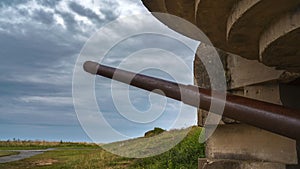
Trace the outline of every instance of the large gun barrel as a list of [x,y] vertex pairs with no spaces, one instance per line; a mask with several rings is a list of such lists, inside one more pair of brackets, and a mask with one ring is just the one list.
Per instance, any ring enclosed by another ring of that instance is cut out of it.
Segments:
[[102,76],[116,80],[148,91],[152,91],[165,96],[195,107],[209,111],[212,99],[218,99],[216,101],[225,105],[223,115],[229,118],[234,119],[253,126],[294,139],[300,140],[300,112],[278,105],[243,97],[234,95],[227,93],[226,95],[226,99],[212,98],[212,90],[200,88],[196,86],[180,84],[148,76],[114,68],[99,64],[95,62],[88,61],[84,63],[84,70],[92,74]]

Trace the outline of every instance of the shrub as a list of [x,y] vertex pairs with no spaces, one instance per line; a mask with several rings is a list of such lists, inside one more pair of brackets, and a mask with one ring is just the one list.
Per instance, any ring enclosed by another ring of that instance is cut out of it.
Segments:
[[155,127],[154,130],[151,130],[145,133],[144,136],[145,137],[152,137],[156,135],[160,135],[159,134],[164,132],[165,130],[162,129],[158,127]]

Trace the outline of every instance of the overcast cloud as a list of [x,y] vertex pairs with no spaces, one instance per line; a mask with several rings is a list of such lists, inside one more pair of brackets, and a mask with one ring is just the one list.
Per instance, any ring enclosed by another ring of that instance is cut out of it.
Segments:
[[[0,59],[0,125],[1,139],[10,139],[14,138],[29,139],[84,141],[91,141],[81,128],[74,109],[72,99],[72,80],[74,65],[79,54],[86,41],[99,29],[108,23],[118,18],[136,14],[148,13],[140,1],[126,0],[113,1],[109,0],[89,0],[85,1],[77,0],[1,0],[0,5]],[[166,128],[172,127],[172,113],[177,111],[180,103],[170,100],[163,116],[158,121],[141,126],[140,124],[130,123],[118,114],[111,100],[110,87],[110,80],[98,78],[96,91],[102,91],[97,97],[99,106],[104,110],[105,116],[115,129],[131,137],[141,136],[146,131],[156,126]],[[118,44],[104,59],[105,63],[112,66],[118,65],[122,60],[122,56],[126,56],[133,52],[150,46],[154,48],[158,47],[167,50],[173,50],[177,55],[181,55],[185,63],[191,68],[194,53],[187,49],[177,48],[178,42],[165,38],[146,35],[142,35]],[[148,93],[132,89],[133,104],[139,109],[143,110],[148,108]],[[193,112],[180,121],[182,128],[195,124],[195,114]],[[145,71],[150,75],[173,80],[170,76],[161,72],[153,71]],[[192,75],[188,75],[178,72],[185,83],[192,83]],[[147,64],[153,62],[150,57],[142,60],[135,58],[137,63]],[[162,58],[156,61],[169,67],[171,63]],[[106,138],[107,142],[115,140],[112,138]],[[89,51],[96,56],[98,52]],[[130,29],[137,29],[133,24]],[[157,37],[162,42],[157,44]],[[163,46],[156,46],[160,44],[167,44]]]

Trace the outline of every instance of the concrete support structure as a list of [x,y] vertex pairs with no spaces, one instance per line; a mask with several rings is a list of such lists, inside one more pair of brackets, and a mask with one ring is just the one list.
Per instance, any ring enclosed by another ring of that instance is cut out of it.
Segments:
[[[218,169],[226,168],[247,169],[252,167],[264,169],[266,168],[279,169],[285,169],[287,164],[295,166],[298,163],[296,147],[296,141],[253,127],[243,124],[230,119],[223,118],[221,124],[227,124],[225,125],[220,125],[212,136],[207,142],[206,151],[206,159],[199,159],[199,168],[207,169],[211,168]],[[284,71],[276,70],[272,68],[265,66],[257,61],[253,60],[247,60],[239,56],[226,53],[218,50],[218,52],[223,61],[223,65],[227,73],[227,79],[228,83],[227,87],[232,93],[246,97],[252,98],[277,104],[282,104],[280,96],[280,90],[279,81],[284,73]],[[194,63],[195,83],[201,87],[210,88],[209,78],[205,70],[205,68],[197,56]],[[206,116],[208,112],[199,109],[198,115],[199,125],[203,126]],[[201,44],[198,50],[199,50],[200,58],[202,53],[208,54],[211,47]]]
[[[225,69],[229,91],[233,93],[260,100],[284,105],[293,108],[300,109],[299,103],[294,101],[300,99],[295,93],[300,93],[300,82],[294,83],[294,86],[287,87],[280,82],[287,83],[299,77],[300,69],[300,50],[299,46],[300,38],[300,0],[205,0],[142,0],[145,5],[150,11],[155,12],[169,13],[183,18],[194,24],[205,33],[215,47],[217,48]],[[229,119],[223,119],[223,123],[231,125],[221,125],[212,137],[207,143],[207,159],[199,159],[199,168],[204,169],[248,169],[252,168],[261,169],[289,169],[300,168],[300,165],[293,165],[298,163],[296,141],[292,140],[255,128],[251,127]],[[204,67],[199,58],[196,57],[194,64],[195,83],[201,87],[210,88],[210,82]],[[172,29],[189,37],[201,41],[202,39],[183,25],[177,25],[166,20],[160,20]],[[198,115],[198,125],[203,126],[207,112],[199,110]],[[202,44],[199,48],[201,54],[209,55],[206,46]],[[299,152],[299,141],[298,143],[298,154]]]

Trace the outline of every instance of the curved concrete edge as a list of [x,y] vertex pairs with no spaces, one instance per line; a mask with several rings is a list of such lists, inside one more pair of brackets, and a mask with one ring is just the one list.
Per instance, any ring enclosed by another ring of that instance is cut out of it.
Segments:
[[201,0],[195,0],[195,7],[194,12],[195,22],[196,24],[196,16],[198,8],[199,5]]
[[238,1],[234,6],[231,11],[231,14],[229,16],[227,20],[227,24],[226,35],[227,40],[229,39],[230,33],[235,24],[244,16],[244,14],[251,10],[251,9],[263,0],[240,0],[242,1]]
[[236,0],[200,0],[197,5],[196,8],[195,15],[196,24],[210,39],[210,40],[214,46],[218,48],[228,52],[235,53],[228,45],[226,42],[226,29],[227,19],[231,11],[232,7],[236,2]]
[[152,12],[155,12],[168,13],[166,8],[165,1],[166,0],[142,0],[142,2],[147,9]]
[[[158,20],[167,26],[171,29],[190,38],[201,41],[203,40],[202,35],[195,34],[195,32],[199,32],[197,27],[195,26],[195,22],[194,15],[192,15],[192,19],[190,19],[186,16],[182,16],[183,13],[188,13],[185,11],[181,11],[177,12],[170,8],[177,8],[173,6],[178,6],[182,2],[189,1],[187,2],[192,2],[193,5],[188,5],[188,9],[189,8],[195,9],[194,1],[182,0],[180,0],[180,3],[176,2],[176,4],[170,2],[166,2],[166,0],[142,0],[143,4],[152,12],[160,12],[158,13],[152,13]],[[169,17],[166,15],[159,15],[159,13],[165,13],[171,15],[177,16],[178,17],[185,21],[182,21],[176,20],[177,22],[176,24],[172,18],[173,17]],[[186,6],[185,5],[182,9],[182,10],[186,10]],[[170,3],[174,5],[170,7],[170,5],[165,4]],[[167,5],[169,8],[170,9],[167,9]],[[192,20],[193,22],[190,21]]]
[[249,0],[242,0],[237,3],[233,9],[227,23],[227,42],[233,49],[237,53],[248,59],[254,60],[259,60],[259,42],[261,34],[264,30],[269,25],[275,20],[287,12],[294,9],[300,2],[299,0],[289,0],[288,4],[286,0],[264,0],[249,2]]
[[264,53],[268,48],[272,47],[272,44],[276,43],[277,40],[283,37],[289,33],[297,29],[300,29],[300,10],[298,9],[299,10],[295,10],[284,15],[282,17],[272,24],[263,32],[259,41],[259,57],[260,61],[264,63]]

